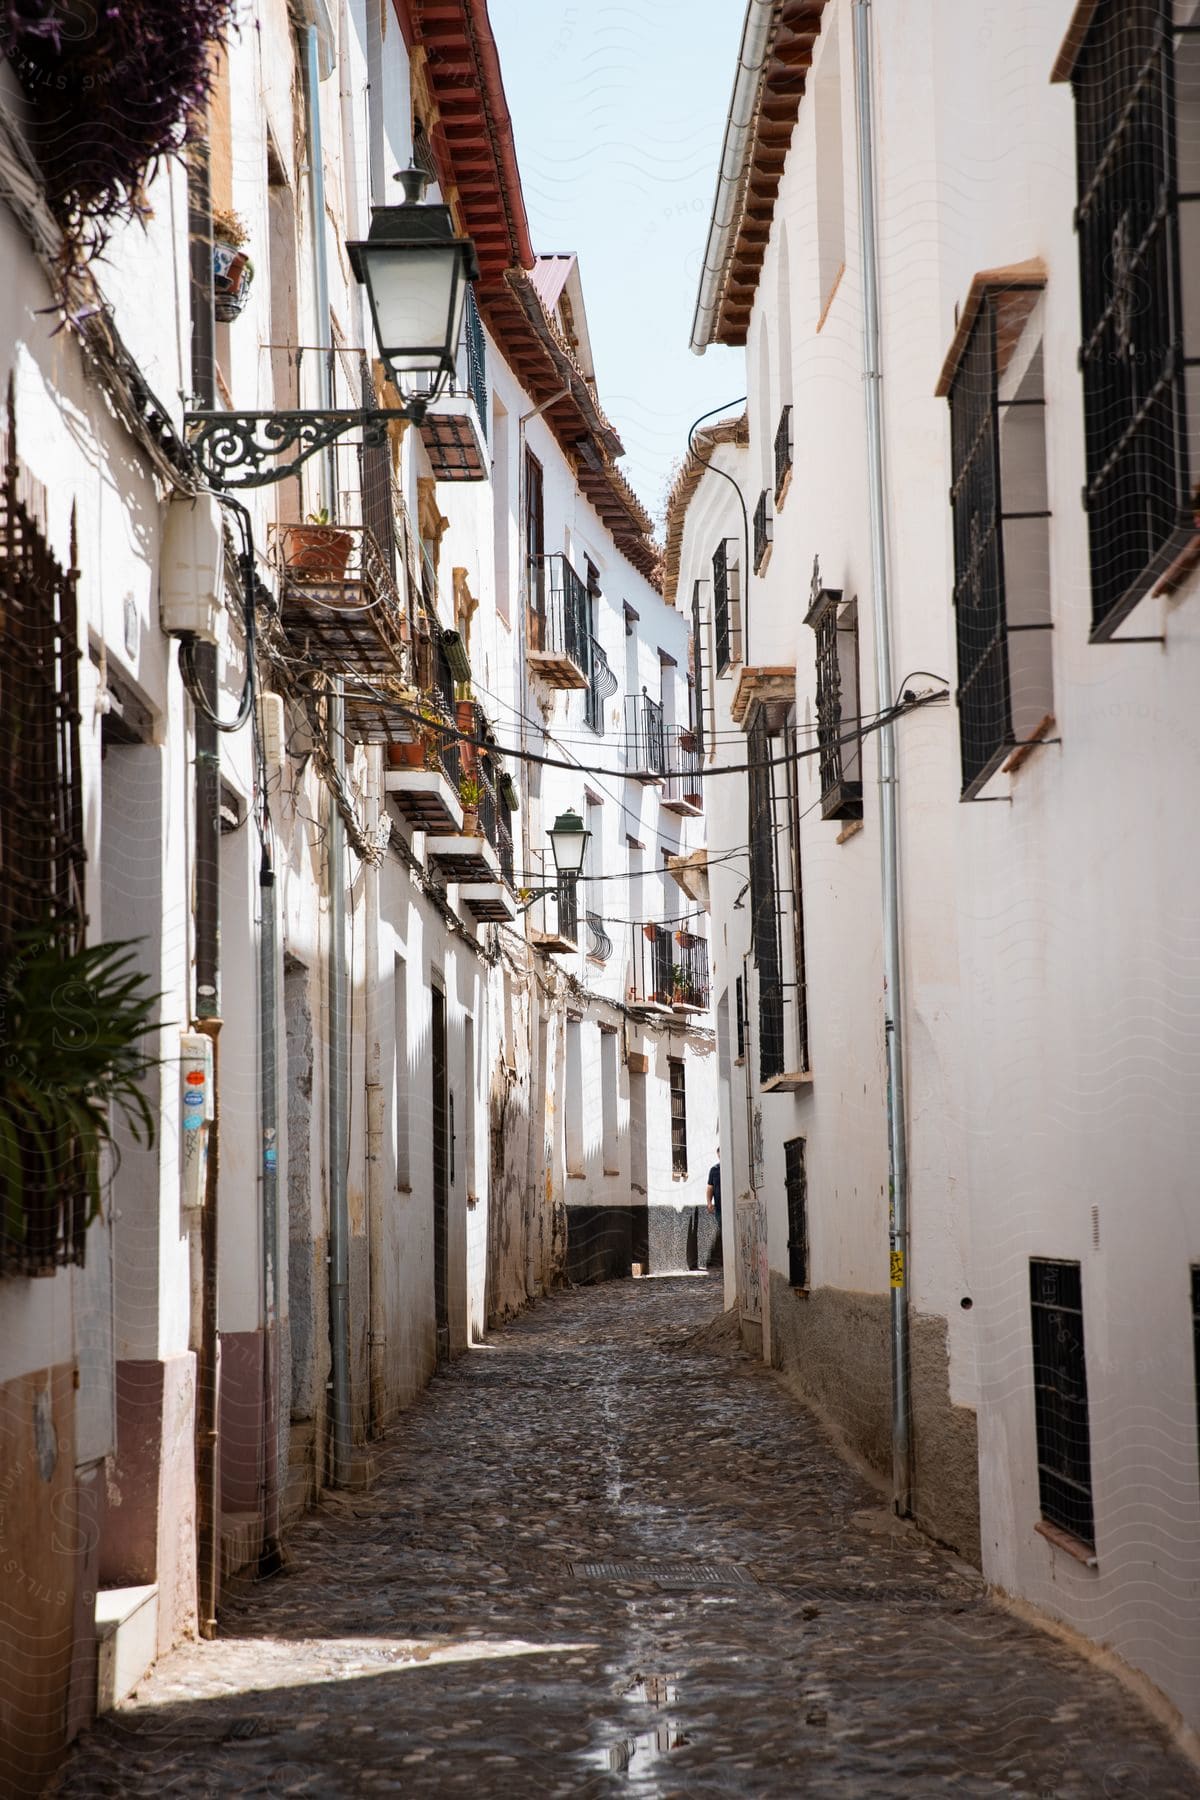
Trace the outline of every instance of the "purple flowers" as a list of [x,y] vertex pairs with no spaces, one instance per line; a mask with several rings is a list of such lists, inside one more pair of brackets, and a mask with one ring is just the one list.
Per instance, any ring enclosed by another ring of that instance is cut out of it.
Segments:
[[201,126],[213,78],[213,52],[231,26],[235,0],[113,0],[106,7],[91,0],[0,0],[0,53],[7,55],[32,106],[32,137],[52,209],[84,257],[98,253],[113,222],[145,215],[144,187],[160,158],[177,152]]

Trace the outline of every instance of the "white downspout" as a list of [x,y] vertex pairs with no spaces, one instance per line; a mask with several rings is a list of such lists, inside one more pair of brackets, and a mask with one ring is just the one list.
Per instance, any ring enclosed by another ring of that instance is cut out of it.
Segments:
[[878,255],[875,182],[874,113],[870,0],[853,0],[856,111],[858,142],[858,194],[863,291],[863,374],[865,394],[876,707],[885,717],[879,731],[884,1007],[887,1072],[891,1286],[893,1504],[900,1517],[911,1513],[911,1416],[908,1294],[909,1264],[908,1176],[903,1044],[899,902],[898,779],[894,723],[887,712],[894,700],[889,619],[886,483],[883,456]]

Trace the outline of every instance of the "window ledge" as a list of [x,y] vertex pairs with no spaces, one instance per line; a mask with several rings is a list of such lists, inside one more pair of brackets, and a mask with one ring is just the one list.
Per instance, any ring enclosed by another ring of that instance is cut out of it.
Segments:
[[802,1071],[784,1071],[760,1083],[760,1092],[764,1094],[780,1092],[795,1092],[811,1086],[814,1077],[810,1069]]
[[1086,1567],[1098,1570],[1098,1560],[1095,1549],[1061,1528],[1045,1520],[1039,1520],[1034,1527],[1035,1532],[1043,1537],[1055,1548],[1064,1552]]
[[794,464],[789,463],[785,471],[782,482],[775,492],[774,503],[776,513],[782,510],[783,505],[791,486]]
[[845,843],[863,830],[863,819],[849,821],[839,833],[836,839],[837,844]]

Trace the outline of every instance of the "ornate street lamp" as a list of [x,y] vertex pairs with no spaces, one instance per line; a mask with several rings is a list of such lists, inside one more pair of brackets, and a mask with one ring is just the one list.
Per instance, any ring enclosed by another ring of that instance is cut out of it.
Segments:
[[587,845],[591,835],[577,812],[570,810],[559,815],[549,833],[550,840],[556,871],[560,879],[577,879],[582,871]]
[[307,459],[350,431],[360,431],[365,445],[386,444],[388,427],[397,420],[418,423],[454,371],[468,284],[480,276],[473,241],[455,236],[448,206],[422,203],[428,176],[412,167],[396,177],[404,185],[405,201],[399,206],[374,208],[368,238],[346,244],[355,276],[366,288],[380,356],[405,405],[399,408],[243,412],[203,411],[184,414],[190,447],[210,485],[223,489],[264,486],[291,477]]

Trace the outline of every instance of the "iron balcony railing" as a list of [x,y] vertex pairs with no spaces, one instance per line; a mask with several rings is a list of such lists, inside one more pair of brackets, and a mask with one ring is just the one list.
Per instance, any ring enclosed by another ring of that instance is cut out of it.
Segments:
[[576,878],[572,876],[559,877],[557,898],[559,930],[562,936],[578,943],[579,927],[578,886]]
[[666,734],[666,773],[661,802],[666,805],[687,806],[698,810],[702,808],[702,783],[700,772],[702,761],[695,733],[683,727],[670,727]]
[[495,785],[490,763],[484,762],[480,767],[476,776],[480,787],[479,818],[485,838],[497,853],[503,878],[511,888],[514,882],[513,842],[511,824],[511,812]]
[[633,925],[629,997],[631,1004],[670,1006],[672,989],[673,939],[669,928],[653,923]]
[[654,923],[644,923],[633,926],[631,973],[629,1001],[635,1005],[707,1009],[710,1002],[710,980],[707,941],[698,935]]
[[786,478],[792,466],[793,452],[791,422],[792,408],[790,404],[782,408],[774,443],[775,502],[777,506],[781,498]]
[[626,739],[625,744],[626,767],[631,774],[649,779],[662,779],[667,774],[666,747],[663,707],[643,692],[642,696],[627,694],[625,702]]
[[605,727],[604,714],[604,703],[618,691],[619,683],[599,642],[594,637],[590,639],[591,659],[591,678],[585,694],[585,722],[598,735],[603,735]]
[[589,598],[585,584],[564,554],[558,553],[529,559],[529,591],[531,618],[531,648],[539,653],[568,659],[585,677],[590,679],[592,638],[590,633]]
[[485,341],[482,324],[472,288],[468,287],[464,317],[464,334],[460,354],[459,383],[470,395],[474,403],[485,441],[487,437],[487,394]]
[[772,524],[769,508],[769,494],[765,488],[760,494],[755,510],[753,523],[754,567],[756,573],[760,572],[765,561],[772,542]]

